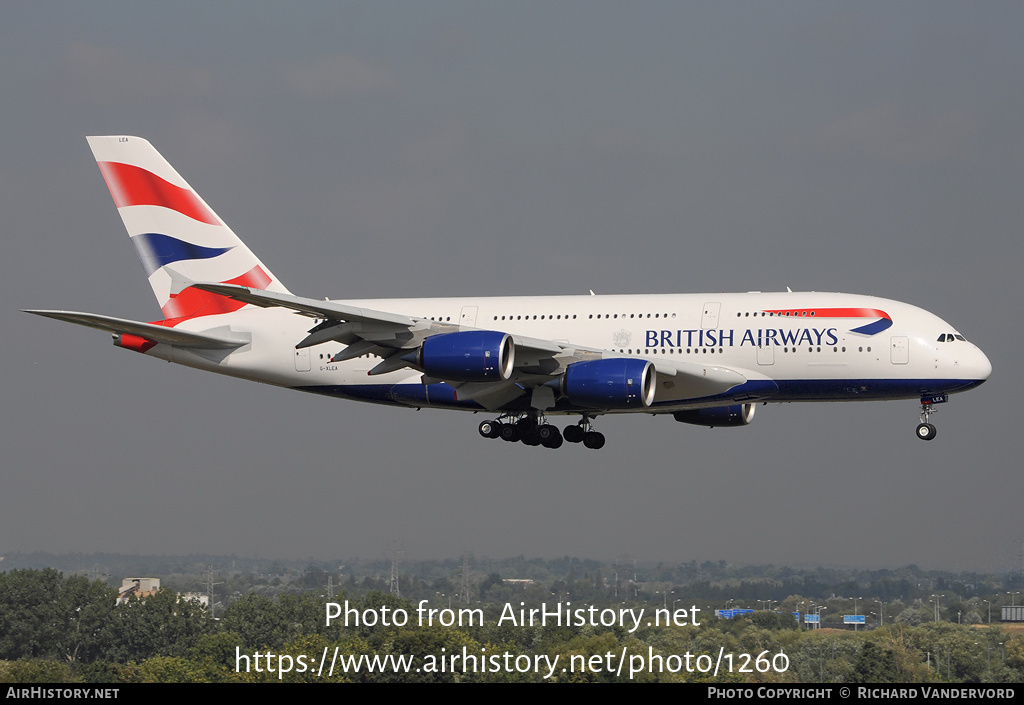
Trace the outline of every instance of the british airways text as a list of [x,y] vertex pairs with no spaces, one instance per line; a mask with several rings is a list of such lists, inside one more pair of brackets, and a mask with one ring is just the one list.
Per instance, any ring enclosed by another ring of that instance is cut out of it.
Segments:
[[837,345],[838,339],[835,328],[818,329],[814,328],[801,328],[789,330],[777,328],[747,329],[740,334],[734,329],[714,329],[708,330],[698,329],[674,330],[646,330],[645,335],[645,346],[649,348],[654,347],[669,347],[673,348],[692,347],[776,346],[791,345]]

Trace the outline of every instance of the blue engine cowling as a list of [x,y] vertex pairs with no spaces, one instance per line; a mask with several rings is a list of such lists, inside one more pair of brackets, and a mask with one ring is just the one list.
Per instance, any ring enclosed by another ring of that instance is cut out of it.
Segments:
[[512,337],[505,333],[493,331],[464,331],[437,335],[426,338],[416,356],[416,361],[427,375],[443,380],[469,382],[480,382],[504,380],[511,376],[514,365],[514,343]]
[[560,392],[573,403],[588,407],[611,409],[642,408],[650,406],[654,402],[655,386],[655,370],[651,361],[629,358],[613,358],[575,363],[568,366],[561,380]]
[[727,427],[744,426],[750,423],[754,416],[757,404],[747,403],[721,407],[705,408],[674,412],[673,416],[676,421],[696,425],[712,427]]

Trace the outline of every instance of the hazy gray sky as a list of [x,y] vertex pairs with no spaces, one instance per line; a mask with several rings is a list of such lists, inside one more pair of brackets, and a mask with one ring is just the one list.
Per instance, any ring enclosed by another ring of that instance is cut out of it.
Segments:
[[[214,552],[269,556],[376,556],[397,539],[412,557],[536,555],[848,564],[1003,569],[1019,566],[1024,530],[1016,400],[1024,391],[1019,370],[1024,161],[1024,6],[1018,3],[864,2],[430,2],[338,3],[12,3],[0,28],[4,135],[0,140],[0,197],[5,229],[2,269],[3,473],[0,488],[0,555],[8,551]],[[989,383],[941,408],[935,442],[916,440],[917,402],[763,406],[750,428],[708,430],[650,416],[600,420],[609,443],[601,453],[570,445],[555,451],[479,439],[476,416],[359,405],[221,378],[114,349],[105,334],[26,315],[19,308],[65,308],[151,321],[161,315],[85,141],[88,134],[137,134],[150,140],[284,282],[298,295],[344,297],[681,292],[804,289],[876,294],[917,304],[946,319],[988,353],[995,370]]]

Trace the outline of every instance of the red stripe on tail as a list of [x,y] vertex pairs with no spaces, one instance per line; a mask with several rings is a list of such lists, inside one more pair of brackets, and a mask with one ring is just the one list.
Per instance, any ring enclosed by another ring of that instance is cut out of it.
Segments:
[[122,163],[100,161],[98,165],[117,207],[144,205],[152,205],[164,207],[178,212],[197,221],[213,225],[221,225],[220,221],[202,202],[192,190],[177,186],[146,170],[136,166]]
[[[166,319],[183,319],[232,312],[241,308],[247,304],[223,296],[189,287],[176,295],[172,294],[170,300],[161,308]],[[223,283],[234,284],[260,290],[265,289],[272,281],[265,271],[258,265],[245,274]]]

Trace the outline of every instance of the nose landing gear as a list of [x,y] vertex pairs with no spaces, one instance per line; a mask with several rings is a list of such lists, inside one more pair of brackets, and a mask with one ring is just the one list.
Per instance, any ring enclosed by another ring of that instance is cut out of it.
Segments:
[[933,408],[934,404],[943,403],[947,401],[947,395],[936,395],[938,396],[924,397],[921,398],[920,416],[920,422],[916,429],[916,434],[919,439],[928,441],[932,440],[936,437],[937,433],[936,427],[928,421],[931,414],[936,413],[937,410]]

